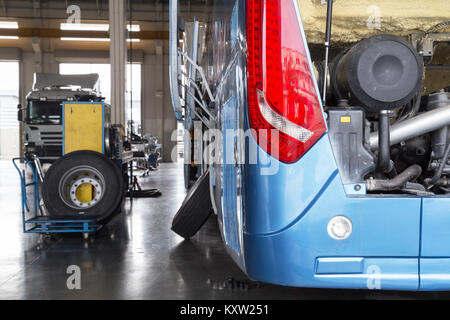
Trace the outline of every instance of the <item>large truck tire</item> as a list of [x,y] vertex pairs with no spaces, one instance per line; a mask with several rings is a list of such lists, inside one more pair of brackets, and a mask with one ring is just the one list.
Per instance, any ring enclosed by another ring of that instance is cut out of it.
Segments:
[[124,182],[122,173],[113,161],[98,152],[84,150],[82,151],[77,151],[67,154],[59,159],[50,167],[45,176],[42,186],[42,195],[44,203],[50,215],[55,217],[79,219],[92,219],[101,220],[105,219],[118,209],[124,197]]
[[186,239],[188,239],[195,235],[207,220],[213,211],[211,201],[209,183],[210,183],[209,170],[199,178],[191,188],[173,220],[171,229],[176,233]]

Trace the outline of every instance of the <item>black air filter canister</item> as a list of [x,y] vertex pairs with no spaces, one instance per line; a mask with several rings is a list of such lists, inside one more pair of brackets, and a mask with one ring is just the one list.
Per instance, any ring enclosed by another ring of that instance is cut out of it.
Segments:
[[403,105],[411,100],[421,90],[423,73],[423,61],[414,48],[406,41],[398,36],[390,35],[377,35],[358,42],[346,52],[337,56],[331,67],[331,81],[332,89],[338,99],[347,99],[354,105],[362,106],[369,112],[377,112],[381,110],[390,110]]

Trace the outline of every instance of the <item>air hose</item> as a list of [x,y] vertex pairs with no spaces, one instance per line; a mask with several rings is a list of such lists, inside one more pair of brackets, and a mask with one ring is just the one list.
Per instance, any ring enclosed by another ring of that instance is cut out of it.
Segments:
[[395,177],[391,179],[366,179],[367,191],[390,191],[397,190],[405,186],[407,182],[413,181],[419,177],[423,169],[418,165],[414,164],[406,169],[401,173]]

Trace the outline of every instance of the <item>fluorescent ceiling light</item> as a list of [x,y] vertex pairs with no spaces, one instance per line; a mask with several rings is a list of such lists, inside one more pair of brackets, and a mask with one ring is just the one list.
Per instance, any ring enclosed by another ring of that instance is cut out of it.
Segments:
[[[100,24],[78,23],[61,23],[60,25],[60,29],[62,30],[83,31],[108,31],[109,29],[109,24]],[[137,25],[133,24],[131,25],[127,25],[127,29],[130,31],[135,32],[139,32],[140,30],[140,25]]]
[[[111,40],[108,38],[90,38],[72,37],[61,37],[60,39],[64,41],[82,41],[101,42],[108,42]],[[142,40],[138,39],[127,39],[127,42],[139,42]]]
[[14,21],[0,21],[0,29],[18,29],[18,22]]
[[66,41],[85,41],[102,42],[108,42],[109,40],[109,38],[86,38],[68,37],[61,37],[61,40]]
[[87,31],[108,31],[110,25],[106,24],[91,24],[85,23],[87,24],[75,23],[61,23],[60,25],[60,29],[62,30],[66,30]]
[[140,25],[129,25],[128,23],[127,28],[127,30],[133,32],[139,32],[140,30]]
[[0,39],[14,39],[15,40],[20,38],[17,36],[0,36]]

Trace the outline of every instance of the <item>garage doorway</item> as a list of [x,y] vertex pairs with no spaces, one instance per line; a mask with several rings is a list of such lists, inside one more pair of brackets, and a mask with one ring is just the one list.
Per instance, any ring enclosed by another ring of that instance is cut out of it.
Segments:
[[[133,118],[133,133],[140,133],[141,121],[141,64],[137,63],[132,64],[127,64],[127,78],[132,80],[127,82],[126,101],[126,116],[128,120]],[[80,74],[95,73],[99,74],[100,83],[99,84],[101,93],[105,98],[106,103],[111,103],[111,71],[110,64],[104,63],[59,63],[59,74]],[[132,96],[130,93],[132,87]]]
[[82,74],[97,73],[99,76],[99,85],[101,94],[105,97],[105,102],[110,104],[111,98],[111,88],[110,90],[111,83],[111,79],[110,64],[102,63],[61,63],[59,66],[59,74]]
[[0,69],[4,75],[9,75],[6,77],[0,77],[0,159],[4,160],[19,156],[20,152],[20,130],[19,123],[17,119],[17,106],[19,103],[19,62],[15,61],[0,61]]

